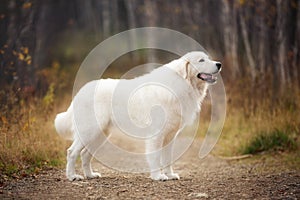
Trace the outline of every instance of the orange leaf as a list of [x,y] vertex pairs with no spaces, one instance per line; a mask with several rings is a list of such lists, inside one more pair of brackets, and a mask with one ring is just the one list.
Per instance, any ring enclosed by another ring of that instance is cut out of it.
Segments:
[[28,54],[29,50],[28,47],[24,47],[23,49],[23,53],[26,54]]
[[4,124],[7,124],[7,120],[5,116],[1,116],[1,119]]
[[23,61],[25,57],[24,56],[22,53],[19,53],[18,56],[19,60],[22,60]]
[[29,55],[27,55],[25,59],[25,61],[31,60],[31,56]]
[[240,5],[244,5],[245,4],[245,0],[239,0]]
[[25,3],[24,3],[22,7],[23,9],[27,9],[31,7],[32,5],[32,3],[31,2],[27,2]]

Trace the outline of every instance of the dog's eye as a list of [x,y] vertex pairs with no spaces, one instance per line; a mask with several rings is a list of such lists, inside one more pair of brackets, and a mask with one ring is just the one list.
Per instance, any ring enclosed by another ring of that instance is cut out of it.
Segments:
[[200,59],[199,62],[204,62],[205,60],[204,59]]

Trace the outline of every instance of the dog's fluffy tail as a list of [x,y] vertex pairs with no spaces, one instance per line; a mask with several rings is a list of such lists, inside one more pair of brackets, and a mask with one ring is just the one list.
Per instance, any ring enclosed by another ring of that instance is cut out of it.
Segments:
[[62,137],[67,140],[73,140],[73,124],[72,126],[73,120],[73,112],[72,103],[71,105],[66,112],[64,112],[57,114],[54,122],[57,133]]

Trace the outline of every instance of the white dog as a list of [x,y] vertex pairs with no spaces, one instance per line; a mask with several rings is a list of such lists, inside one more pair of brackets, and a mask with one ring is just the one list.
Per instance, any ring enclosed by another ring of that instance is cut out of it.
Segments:
[[[157,151],[167,144],[187,125],[192,123],[197,115],[200,111],[201,102],[205,97],[208,85],[216,82],[216,75],[221,69],[221,62],[211,61],[205,53],[196,51],[188,53],[182,57],[158,68],[154,70],[150,73],[133,79],[103,79],[92,81],[83,86],[73,99],[71,104],[67,111],[57,115],[55,121],[55,126],[58,133],[65,138],[73,141],[72,145],[67,151],[67,159],[66,176],[70,181],[83,179],[83,177],[75,173],[75,163],[77,158],[81,153],[82,166],[85,178],[99,178],[101,175],[92,171],[91,164],[91,159],[97,148],[102,145],[106,137],[102,137],[103,135],[108,136],[114,127],[120,128],[120,123],[127,125],[131,123],[135,124],[137,128],[124,127],[127,132],[131,130],[137,134],[140,132],[141,136],[147,138],[145,148],[147,159],[153,180],[163,180],[179,179],[179,175],[173,172],[171,160],[172,149],[164,151]],[[158,105],[163,109],[163,120],[160,116],[153,117],[152,107]],[[127,87],[135,89],[129,100],[128,93],[133,91],[130,89],[127,91]],[[127,115],[123,115],[122,109],[127,111]],[[117,87],[124,88],[119,91]],[[129,122],[126,121],[129,116]],[[94,149],[91,153],[90,149]]]

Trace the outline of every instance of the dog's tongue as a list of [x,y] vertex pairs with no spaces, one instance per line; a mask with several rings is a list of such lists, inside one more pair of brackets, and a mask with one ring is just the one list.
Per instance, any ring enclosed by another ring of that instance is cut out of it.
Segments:
[[200,77],[205,80],[213,78],[212,77],[212,75],[211,74],[201,73],[200,72]]

